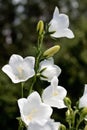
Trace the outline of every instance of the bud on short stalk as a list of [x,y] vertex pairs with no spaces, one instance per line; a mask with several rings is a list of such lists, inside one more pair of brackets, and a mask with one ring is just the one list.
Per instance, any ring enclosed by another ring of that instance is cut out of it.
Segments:
[[64,126],[62,123],[59,129],[60,130],[66,130],[65,124]]
[[84,129],[85,130],[87,130],[87,124]]
[[67,97],[65,97],[64,100],[65,105],[69,108],[71,108],[71,100]]
[[48,58],[54,56],[54,54],[55,54],[59,51],[60,47],[59,45],[56,45],[46,50],[43,54],[43,56],[47,57]]
[[40,20],[37,25],[37,31],[39,34],[40,35],[43,33],[44,29],[44,24],[42,20]]
[[87,113],[87,107],[84,107],[81,111],[81,117],[84,118],[86,117]]

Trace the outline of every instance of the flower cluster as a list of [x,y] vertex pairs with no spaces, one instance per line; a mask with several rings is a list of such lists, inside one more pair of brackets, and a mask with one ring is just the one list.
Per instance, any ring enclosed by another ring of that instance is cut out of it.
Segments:
[[[71,100],[67,97],[67,92],[65,88],[61,86],[58,85],[58,78],[61,72],[61,68],[58,66],[54,64],[54,59],[53,57],[55,53],[59,51],[60,47],[59,45],[56,45],[52,47],[44,52],[43,53],[42,48],[43,38],[44,38],[46,34],[48,34],[52,37],[56,38],[65,37],[70,38],[74,38],[74,34],[73,33],[69,28],[69,19],[67,15],[63,14],[59,14],[59,11],[57,7],[56,7],[54,11],[52,20],[49,22],[47,30],[44,30],[44,24],[42,20],[39,21],[37,25],[38,39],[37,52],[36,57],[30,56],[26,56],[28,57],[24,58],[20,55],[14,54],[11,56],[8,64],[2,67],[2,71],[7,74],[12,81],[14,83],[23,83],[24,82],[31,78],[32,80],[32,85],[31,83],[29,94],[27,98],[23,98],[23,89],[22,90],[22,97],[17,101],[20,112],[20,118],[18,118],[19,122],[19,127],[20,129],[24,127],[25,127],[29,130],[67,130],[79,130],[80,123],[84,120],[86,121],[87,119],[87,99],[86,101],[87,95],[87,85],[85,85],[84,95],[80,98],[78,105],[74,108],[71,107]],[[59,122],[61,121],[56,122],[51,117],[53,113],[53,108],[62,109],[62,108],[66,108],[67,109],[66,114],[66,122],[68,123],[68,127]],[[41,80],[48,82],[49,86],[48,86],[40,93],[34,90],[33,87],[35,83],[36,81],[37,83],[37,76]],[[23,85],[24,84],[22,84],[22,89]]]

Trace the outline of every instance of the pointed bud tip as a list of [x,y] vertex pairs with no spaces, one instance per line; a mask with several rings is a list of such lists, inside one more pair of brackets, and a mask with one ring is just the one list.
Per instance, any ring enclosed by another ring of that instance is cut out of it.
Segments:
[[67,107],[71,106],[71,102],[70,98],[66,97],[64,98],[64,102]]
[[41,20],[40,20],[37,25],[37,32],[40,34],[42,34],[44,30],[44,22]]
[[55,54],[60,50],[60,46],[58,45],[56,45],[46,50],[43,54],[43,56],[46,56],[48,58],[54,56],[54,54]]

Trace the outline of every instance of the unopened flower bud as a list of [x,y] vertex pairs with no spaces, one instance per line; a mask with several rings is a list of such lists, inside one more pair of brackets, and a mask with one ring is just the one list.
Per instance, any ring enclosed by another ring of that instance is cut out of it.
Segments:
[[87,114],[87,107],[86,107],[82,109],[81,111],[81,115],[84,119]]
[[66,129],[65,125],[61,124],[59,128],[59,130],[66,130]]
[[46,50],[43,55],[47,57],[47,58],[51,57],[56,53],[59,51],[60,47],[59,45],[56,45]]
[[66,97],[64,98],[64,102],[67,107],[70,107],[71,106],[71,102],[70,98]]
[[66,112],[66,117],[69,117],[71,114],[69,108]]
[[43,32],[44,30],[44,22],[41,20],[40,20],[37,25],[37,30],[40,36]]
[[87,124],[84,129],[85,130],[87,130]]

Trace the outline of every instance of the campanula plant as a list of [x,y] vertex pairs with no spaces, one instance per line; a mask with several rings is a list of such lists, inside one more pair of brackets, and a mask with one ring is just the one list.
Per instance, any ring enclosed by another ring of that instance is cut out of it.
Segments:
[[[45,31],[44,22],[40,20],[37,25],[37,30],[38,36],[37,40],[36,55],[35,57],[31,56],[28,56],[24,58],[18,54],[14,54],[11,56],[8,64],[2,67],[2,71],[7,74],[14,84],[22,82],[21,96],[17,101],[20,115],[21,116],[17,118],[19,122],[19,125],[18,130],[22,130],[26,127],[26,130],[87,130],[87,85],[85,85],[84,93],[83,93],[82,97],[80,97],[78,103],[77,101],[76,106],[72,106],[72,102],[71,102],[70,98],[67,97],[67,90],[62,86],[58,85],[58,80],[59,82],[58,76],[62,73],[61,68],[57,65],[55,65],[54,56],[59,50],[61,46],[57,45],[56,45],[50,48],[43,52],[42,48],[44,37],[45,39],[46,34],[49,34],[50,37],[59,38],[65,37],[70,39],[74,38],[74,34],[70,28],[69,27],[69,17],[65,14],[59,13],[59,11],[58,7],[55,7],[55,8],[52,19],[48,24],[48,26],[46,30]],[[52,118],[53,112],[53,108],[60,109],[64,108],[66,109],[65,118],[65,124],[63,124],[60,120],[56,121]],[[49,85],[46,88],[42,89],[41,93],[35,90],[34,91],[34,86],[37,81],[38,84],[37,77],[44,82],[48,82]],[[23,93],[24,82],[32,78],[32,81],[29,87],[29,93],[26,98]]]

